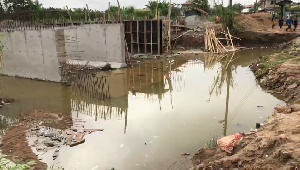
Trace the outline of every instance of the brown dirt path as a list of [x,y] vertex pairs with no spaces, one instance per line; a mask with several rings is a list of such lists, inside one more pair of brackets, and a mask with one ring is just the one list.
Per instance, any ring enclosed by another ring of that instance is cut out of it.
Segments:
[[9,128],[7,132],[3,137],[2,145],[2,150],[3,154],[7,155],[9,159],[16,163],[26,163],[31,161],[35,161],[36,165],[34,167],[35,170],[43,170],[47,168],[45,163],[39,161],[37,155],[34,154],[31,148],[28,144],[26,137],[26,135],[31,126],[35,124],[39,124],[41,121],[43,126],[44,125],[52,127],[59,129],[65,129],[72,126],[72,118],[68,116],[63,116],[60,114],[51,113],[47,113],[40,111],[35,111],[25,115],[20,118],[20,123],[15,126]]

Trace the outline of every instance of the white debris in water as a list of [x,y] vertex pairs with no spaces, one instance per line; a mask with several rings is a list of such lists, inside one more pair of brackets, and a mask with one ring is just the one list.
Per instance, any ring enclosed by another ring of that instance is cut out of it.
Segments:
[[99,166],[95,166],[95,167],[91,169],[94,170],[98,169]]
[[124,148],[124,144],[120,144],[121,149],[123,146]]

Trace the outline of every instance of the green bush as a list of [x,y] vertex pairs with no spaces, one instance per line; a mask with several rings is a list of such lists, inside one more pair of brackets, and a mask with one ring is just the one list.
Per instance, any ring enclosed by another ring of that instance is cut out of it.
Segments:
[[31,161],[25,164],[16,164],[9,160],[10,159],[5,158],[5,156],[2,156],[0,159],[0,169],[3,170],[30,170],[30,169],[34,164],[35,166],[35,162],[33,161]]

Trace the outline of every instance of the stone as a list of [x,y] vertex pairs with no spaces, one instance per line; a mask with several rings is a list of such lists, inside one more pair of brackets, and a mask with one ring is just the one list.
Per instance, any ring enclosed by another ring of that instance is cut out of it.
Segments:
[[286,88],[289,89],[293,89],[297,87],[298,86],[297,83],[294,83],[290,85]]
[[229,160],[233,163],[237,163],[241,160],[240,159],[238,155],[234,155],[230,157]]
[[267,79],[263,78],[260,80],[260,84],[265,85],[266,84],[266,80]]
[[215,160],[214,163],[218,165],[221,165],[221,161],[217,160]]
[[228,159],[224,159],[222,162],[222,166],[226,168],[229,168],[230,167],[232,163],[231,160]]
[[203,163],[198,165],[197,164],[196,169],[201,169],[205,167],[205,165]]
[[282,150],[281,152],[280,150],[280,159],[281,161],[285,161],[291,158],[292,156],[292,152],[286,150]]

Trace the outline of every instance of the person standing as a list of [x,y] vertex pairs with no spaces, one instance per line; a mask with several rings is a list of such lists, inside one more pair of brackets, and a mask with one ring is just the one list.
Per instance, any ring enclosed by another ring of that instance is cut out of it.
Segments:
[[292,23],[292,19],[289,17],[286,22],[286,23],[288,27],[286,30],[287,32],[290,28],[290,31],[292,31],[292,27],[291,29]]
[[294,22],[293,20],[294,27],[294,31],[296,31],[298,24],[297,16],[296,15]]
[[282,16],[281,19],[279,21],[279,25],[280,29],[283,27],[284,21]]
[[271,20],[272,22],[272,29],[274,29],[275,25],[276,18],[275,13],[274,13]]

